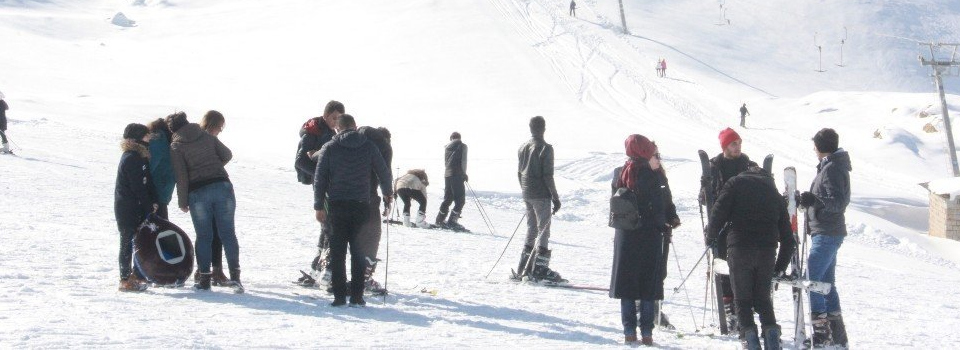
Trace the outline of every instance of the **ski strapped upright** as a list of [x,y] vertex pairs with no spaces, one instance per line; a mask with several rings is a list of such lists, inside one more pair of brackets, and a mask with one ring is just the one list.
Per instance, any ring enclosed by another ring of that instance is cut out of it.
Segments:
[[[719,251],[717,244],[714,244],[710,249],[711,254],[710,261],[710,266],[708,273],[714,285],[718,323],[721,334],[727,335],[729,331],[727,325],[723,302],[723,292],[721,286],[721,277],[715,273],[713,266],[713,260],[718,257]],[[708,154],[702,150],[698,151],[702,169],[701,184],[704,196],[702,205],[706,208],[708,223],[711,214],[711,210],[715,199],[711,187],[713,182],[713,178],[710,166],[710,160]]]

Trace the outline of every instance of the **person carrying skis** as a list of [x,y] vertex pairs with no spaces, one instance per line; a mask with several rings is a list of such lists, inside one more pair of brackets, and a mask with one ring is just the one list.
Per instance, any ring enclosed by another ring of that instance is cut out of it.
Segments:
[[624,330],[624,341],[629,344],[637,342],[638,308],[641,343],[645,345],[652,345],[652,332],[657,311],[656,300],[663,300],[663,278],[662,263],[665,257],[663,249],[664,233],[669,227],[667,215],[665,183],[660,171],[661,167],[657,146],[647,138],[641,135],[636,134],[628,136],[625,142],[626,154],[629,158],[623,166],[615,169],[613,173],[612,188],[614,194],[621,188],[626,188],[633,192],[637,200],[636,204],[640,211],[640,227],[635,230],[615,229],[614,252],[609,297],[621,299],[621,317]]
[[571,0],[569,8],[570,16],[575,17],[576,17],[576,10],[577,6],[576,5],[575,0]]
[[[554,183],[554,152],[553,147],[544,141],[545,121],[542,116],[536,116],[530,119],[529,126],[532,135],[531,139],[522,145],[518,151],[518,180],[522,190],[522,196],[526,206],[527,228],[527,235],[515,279],[524,276],[528,276],[535,280],[544,280],[557,283],[567,281],[549,267],[552,252],[548,248],[550,233],[551,218],[562,206]],[[532,264],[527,263],[530,258],[534,259]],[[533,250],[538,243],[537,251]],[[551,202],[554,207],[551,212]],[[533,266],[528,270],[529,265]]]
[[848,344],[836,283],[835,274],[838,252],[846,236],[845,211],[851,197],[850,180],[849,173],[852,169],[849,154],[839,146],[839,136],[834,129],[824,128],[815,134],[813,141],[818,159],[817,172],[809,190],[800,195],[799,205],[806,208],[807,231],[812,237],[812,243],[808,258],[807,270],[810,281],[831,282],[831,289],[828,295],[809,293],[813,334],[812,341],[815,348],[834,345],[846,348]]
[[[346,296],[349,292],[351,306],[365,306],[365,300],[363,299],[365,262],[364,253],[358,239],[361,228],[368,220],[371,200],[370,193],[371,175],[375,173],[387,206],[392,200],[392,177],[391,172],[375,144],[366,137],[357,132],[354,117],[344,113],[339,119],[337,124],[338,134],[319,150],[314,179],[314,205],[316,220],[321,223],[329,222],[331,229],[330,244],[331,250],[330,265],[334,298],[331,306],[341,306],[346,304]],[[346,283],[346,271],[345,260],[348,244],[351,255],[351,281],[349,289]]]
[[[396,179],[394,185],[394,192],[400,199],[403,203],[403,214],[402,218],[404,226],[409,227],[429,228],[429,224],[425,220],[425,212],[427,204],[427,196],[426,189],[429,184],[427,173],[422,169],[411,169],[404,175]],[[419,206],[417,215],[415,221],[411,222],[410,215],[411,199],[415,200]]]
[[[461,141],[461,136],[459,132],[453,132],[450,136],[451,142],[445,146],[444,162],[445,166],[445,181],[444,198],[441,204],[438,215],[435,220],[435,224],[439,226],[446,226],[455,230],[464,228],[459,224],[458,220],[465,204],[465,186],[464,182],[468,181],[468,177],[466,173],[467,167],[468,146]],[[455,203],[452,211],[447,220],[447,214],[451,203]]]
[[133,123],[126,126],[121,147],[123,151],[118,168],[115,189],[114,212],[120,234],[119,264],[120,272],[120,281],[119,290],[125,292],[146,290],[146,284],[139,272],[132,269],[133,249],[133,240],[139,226],[150,213],[157,210],[157,198],[153,183],[149,165],[150,153],[147,146],[151,136],[146,125]]
[[[365,264],[363,272],[364,290],[373,293],[386,293],[383,287],[373,277],[379,259],[377,259],[382,232],[382,219],[380,207],[381,199],[377,192],[377,186],[381,181],[375,171],[371,170],[370,179],[370,206],[366,220],[361,227],[357,237],[357,242]],[[374,143],[389,170],[392,164],[391,132],[384,127],[376,128],[364,126],[357,129],[358,133]],[[383,214],[389,210],[389,202],[384,201]],[[391,194],[383,193],[383,199]],[[392,182],[392,179],[387,181]]]
[[[777,189],[772,176],[760,167],[752,166],[745,171],[727,181],[720,192],[710,214],[710,220],[705,233],[707,246],[719,245],[726,247],[731,282],[736,305],[740,339],[746,349],[760,349],[760,341],[753,315],[755,310],[760,317],[764,349],[780,349],[780,327],[777,323],[771,297],[772,277],[784,275],[796,246],[785,201]],[[726,229],[726,238],[719,239],[721,227]]]
[[[700,199],[701,205],[705,205],[706,198],[718,198],[719,193],[727,180],[745,171],[752,166],[758,166],[756,162],[751,161],[748,156],[741,151],[742,141],[739,135],[732,128],[725,128],[718,136],[722,150],[720,154],[710,160],[710,172],[712,176],[712,181],[709,187],[701,188]],[[720,320],[727,322],[730,332],[737,330],[737,318],[735,310],[733,291],[730,284],[730,276],[719,275],[719,282],[717,288],[721,289],[724,314],[727,320]],[[717,245],[718,251],[716,258],[727,259],[726,245]],[[721,242],[726,232],[725,228],[720,228]],[[710,191],[711,196],[706,196],[706,191]]]
[[6,110],[10,109],[8,105],[5,101],[4,96],[1,92],[0,95],[0,154],[11,153],[6,134],[7,126]]
[[747,115],[750,115],[745,103],[744,103],[740,109],[739,110],[741,115],[740,118],[740,126],[745,128],[745,119]]

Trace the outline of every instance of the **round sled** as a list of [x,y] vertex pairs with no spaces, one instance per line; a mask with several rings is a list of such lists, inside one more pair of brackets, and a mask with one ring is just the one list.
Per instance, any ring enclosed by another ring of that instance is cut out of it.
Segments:
[[146,220],[141,224],[136,235],[133,240],[134,254],[134,263],[139,272],[150,282],[156,285],[183,285],[192,273],[194,264],[194,248],[192,242],[183,230],[170,222],[154,214],[150,214]]

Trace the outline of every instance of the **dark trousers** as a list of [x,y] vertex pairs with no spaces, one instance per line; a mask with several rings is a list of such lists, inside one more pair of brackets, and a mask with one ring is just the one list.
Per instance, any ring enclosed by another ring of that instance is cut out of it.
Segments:
[[445,190],[443,202],[441,203],[440,210],[441,213],[448,213],[448,210],[451,203],[454,203],[453,212],[461,213],[465,202],[465,187],[463,177],[458,175],[447,177],[445,177]]
[[329,201],[329,211],[327,219],[331,226],[330,248],[331,247],[330,261],[332,277],[333,290],[335,297],[345,297],[348,291],[346,283],[346,269],[345,262],[348,244],[351,252],[351,278],[350,295],[362,295],[364,286],[363,274],[365,267],[363,255],[357,242],[358,234],[362,226],[367,219],[370,204],[366,202],[344,200],[346,201]]
[[169,221],[169,219],[168,204],[158,204],[158,208],[156,212],[157,215],[162,218]]
[[7,136],[6,138],[5,131],[0,131],[0,141],[2,141],[2,143],[8,143]]
[[214,235],[211,243],[211,247],[212,251],[211,258],[212,267],[216,269],[223,269],[223,246],[218,229],[217,228],[216,221],[213,221],[213,231]]
[[764,329],[777,324],[771,296],[771,284],[775,266],[776,248],[762,248],[750,249],[733,247],[728,249],[728,262],[730,270],[730,276],[736,302],[738,320],[742,332],[749,329],[757,330],[753,317],[754,309],[759,315],[761,323]]
[[137,230],[137,226],[119,227],[120,235],[119,259],[120,279],[126,279],[132,272],[133,244],[133,238],[135,237]]
[[410,214],[411,199],[415,200],[419,206],[418,213],[425,213],[426,211],[427,200],[421,191],[416,190],[407,188],[401,188],[397,190],[397,194],[401,200],[403,204],[403,214]]
[[637,336],[636,330],[638,326],[638,319],[642,336],[651,336],[654,327],[655,311],[655,301],[651,300],[643,300],[627,299],[621,299],[621,314],[624,331],[624,336]]
[[741,115],[740,121],[740,125],[741,127],[745,127],[745,115]]

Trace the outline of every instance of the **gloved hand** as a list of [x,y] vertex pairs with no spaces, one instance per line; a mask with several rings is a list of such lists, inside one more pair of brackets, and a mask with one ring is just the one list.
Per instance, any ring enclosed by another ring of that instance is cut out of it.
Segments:
[[816,198],[811,192],[807,191],[802,193],[801,193],[800,197],[799,204],[802,207],[807,208],[815,204],[816,202]]
[[464,174],[463,177],[464,181],[467,182],[469,181],[469,178],[467,174]]
[[671,229],[675,229],[681,225],[681,222],[679,218],[675,218],[669,222],[668,225],[669,225]]
[[561,207],[561,203],[559,199],[553,199],[552,203],[553,205],[553,209],[552,214],[554,215],[559,211]]
[[787,280],[791,279],[789,275],[787,275],[785,271],[779,270],[781,271],[775,271],[774,274],[774,278],[776,279],[780,279]]
[[716,244],[716,239],[714,238],[710,238],[706,235],[706,231],[704,235],[705,239],[704,241],[706,247],[714,247]]

